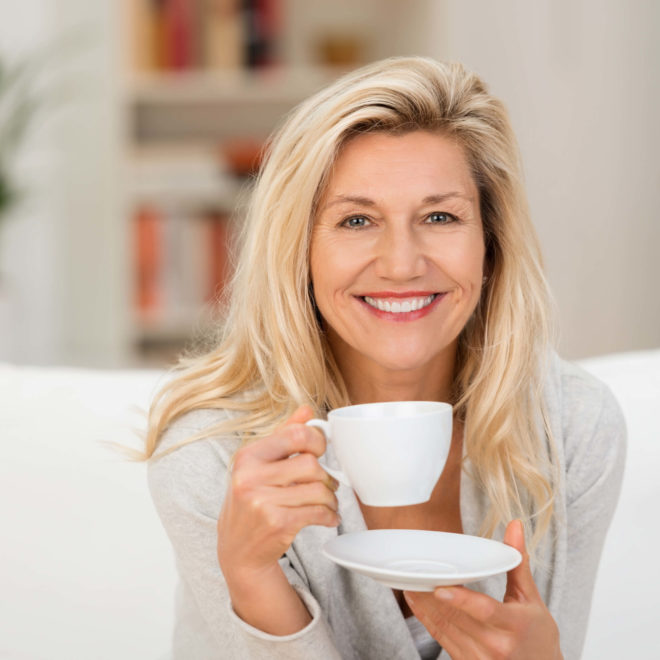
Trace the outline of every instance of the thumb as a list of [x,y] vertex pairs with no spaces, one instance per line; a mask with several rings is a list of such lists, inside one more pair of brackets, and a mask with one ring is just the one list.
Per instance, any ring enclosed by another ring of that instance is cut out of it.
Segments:
[[314,413],[312,409],[309,405],[304,405],[297,408],[295,412],[288,418],[284,424],[284,426],[295,424],[303,424],[308,421],[314,417]]
[[[295,424],[304,424],[315,417],[313,409],[308,405],[303,405],[296,409],[296,410],[286,421],[283,425],[284,427]],[[323,431],[318,428],[314,428],[315,432],[323,439],[323,451],[325,451],[325,447],[326,437]]]
[[522,556],[522,560],[519,565],[507,573],[507,586],[503,602],[517,601],[521,602],[539,599],[540,597],[531,573],[529,554],[527,553],[523,525],[521,520],[516,519],[510,522],[507,526],[504,537],[503,542],[519,551]]

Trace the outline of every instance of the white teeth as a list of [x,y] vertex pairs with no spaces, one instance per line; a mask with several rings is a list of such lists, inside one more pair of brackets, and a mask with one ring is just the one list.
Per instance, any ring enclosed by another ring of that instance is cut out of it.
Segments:
[[429,305],[435,298],[437,294],[432,294],[425,297],[410,298],[401,302],[396,301],[392,302],[386,300],[365,296],[363,300],[376,309],[392,313],[405,313],[421,309]]

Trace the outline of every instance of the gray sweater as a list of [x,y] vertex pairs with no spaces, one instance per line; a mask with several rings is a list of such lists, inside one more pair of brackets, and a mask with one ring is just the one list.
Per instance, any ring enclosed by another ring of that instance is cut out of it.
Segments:
[[[182,660],[283,658],[287,660],[336,658],[362,660],[411,660],[420,658],[391,589],[338,566],[320,554],[324,544],[336,535],[366,529],[354,492],[342,485],[337,492],[342,523],[339,529],[311,526],[302,530],[280,563],[313,617],[311,623],[298,633],[282,637],[272,636],[250,626],[234,614],[216,555],[216,525],[227,484],[229,459],[240,444],[235,435],[199,440],[149,464],[149,485],[157,509],[175,551],[180,580],[177,594],[174,657]],[[619,406],[607,387],[579,368],[553,357],[544,391],[558,452],[562,480],[556,494],[557,520],[540,549],[541,560],[532,573],[541,594],[559,627],[561,646],[566,660],[579,659],[583,646],[595,577],[603,543],[619,495],[625,456],[625,426]],[[460,509],[464,533],[477,535],[486,508],[483,494],[464,469],[461,479]],[[213,410],[194,411],[181,418],[164,434],[159,449],[166,448],[219,421],[225,412]],[[505,591],[506,575],[499,575],[469,586],[501,600]],[[330,446],[326,456],[329,465],[336,464]],[[493,537],[501,541],[504,532],[501,527]],[[444,660],[449,657],[444,650],[439,657]]]

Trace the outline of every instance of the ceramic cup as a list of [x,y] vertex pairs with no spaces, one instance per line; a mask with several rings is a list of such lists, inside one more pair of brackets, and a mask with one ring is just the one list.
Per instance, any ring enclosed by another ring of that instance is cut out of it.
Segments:
[[446,462],[452,437],[452,406],[447,403],[424,401],[405,401],[355,405],[331,410],[327,420],[311,419],[307,424],[321,429],[332,446],[342,471],[332,469],[323,464],[324,469],[342,483],[354,489],[363,503],[372,506],[400,506],[416,504],[428,501]]

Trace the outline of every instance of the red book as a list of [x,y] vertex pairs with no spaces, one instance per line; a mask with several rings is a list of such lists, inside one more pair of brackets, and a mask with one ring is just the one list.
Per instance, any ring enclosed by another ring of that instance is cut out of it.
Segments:
[[193,0],[166,0],[164,9],[166,60],[166,67],[170,69],[181,70],[192,68],[195,64],[194,59],[195,46],[194,41],[195,8]]
[[209,239],[210,261],[207,300],[213,304],[221,300],[230,272],[228,254],[229,224],[227,216],[223,213],[214,211],[208,214],[210,241]]
[[142,206],[137,211],[135,218],[136,289],[136,302],[138,310],[141,314],[150,315],[159,308],[161,301],[161,294],[159,284],[162,257],[161,252],[161,219],[156,209],[148,206]]

